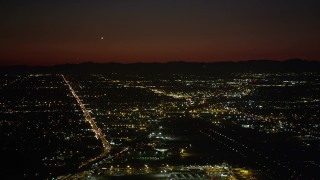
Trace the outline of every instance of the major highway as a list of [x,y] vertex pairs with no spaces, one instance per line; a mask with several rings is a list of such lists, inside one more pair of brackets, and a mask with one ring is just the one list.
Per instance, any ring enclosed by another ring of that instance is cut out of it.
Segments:
[[98,157],[91,159],[86,162],[83,163],[81,167],[90,164],[90,163],[95,161],[100,158],[105,157],[110,151],[111,147],[109,143],[105,138],[99,127],[98,127],[88,111],[87,110],[85,106],[81,101],[79,97],[74,90],[69,82],[65,77],[66,76],[62,75],[61,76],[71,92],[74,97],[82,110],[85,118],[87,122],[91,125],[92,129],[95,134],[95,135],[101,142],[103,146],[103,152]]

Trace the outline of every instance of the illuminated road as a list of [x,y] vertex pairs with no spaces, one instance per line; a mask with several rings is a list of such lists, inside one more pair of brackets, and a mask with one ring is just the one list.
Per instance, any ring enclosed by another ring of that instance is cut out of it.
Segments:
[[83,163],[80,167],[87,165],[95,161],[100,158],[105,157],[110,151],[111,147],[109,143],[105,138],[103,134],[96,124],[91,116],[78,96],[75,92],[70,84],[64,76],[65,75],[61,75],[65,83],[66,83],[70,90],[72,94],[76,100],[83,112],[85,117],[86,121],[88,121],[91,126],[93,131],[94,131],[96,137],[101,140],[103,147],[103,152],[98,157],[91,159],[86,162]]

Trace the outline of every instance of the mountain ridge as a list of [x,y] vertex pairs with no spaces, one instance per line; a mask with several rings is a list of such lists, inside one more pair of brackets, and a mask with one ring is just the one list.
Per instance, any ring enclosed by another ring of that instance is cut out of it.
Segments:
[[103,63],[87,62],[76,64],[59,64],[51,66],[29,66],[25,65],[11,66],[0,66],[1,73],[35,72],[34,73],[40,72],[65,73],[100,73],[107,72],[130,73],[201,73],[221,73],[244,72],[319,72],[320,68],[320,61],[312,60],[290,59],[285,61],[265,60],[250,60],[233,62],[235,61],[207,62],[196,62],[176,61],[164,62],[166,63],[158,62],[141,62],[125,64],[114,62]]

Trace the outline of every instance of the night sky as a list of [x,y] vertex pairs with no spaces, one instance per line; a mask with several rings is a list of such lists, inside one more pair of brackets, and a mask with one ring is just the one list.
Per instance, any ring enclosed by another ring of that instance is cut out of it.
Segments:
[[218,61],[233,61],[257,59],[266,59],[283,60],[293,58],[311,59],[320,60],[320,0],[314,0],[36,0],[1,0],[0,5],[0,65],[48,65],[66,63],[78,63],[87,61],[100,62],[119,62],[123,63],[144,62],[195,61],[213,62]]

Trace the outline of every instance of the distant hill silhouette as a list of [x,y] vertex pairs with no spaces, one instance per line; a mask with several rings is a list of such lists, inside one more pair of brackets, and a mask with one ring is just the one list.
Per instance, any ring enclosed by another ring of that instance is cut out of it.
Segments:
[[204,73],[222,73],[245,72],[319,72],[320,68],[320,61],[311,61],[296,59],[293,59],[284,61],[262,60],[252,60],[236,62],[214,62],[210,63],[196,62],[186,62],[178,61],[180,62],[157,63],[134,63],[130,64],[112,63],[99,63],[87,62],[79,64],[64,64],[46,67],[18,66],[4,67],[0,67],[1,73],[73,73],[152,73],[189,73],[193,74]]

